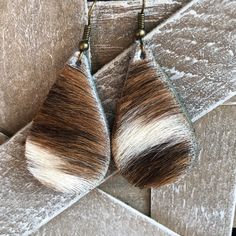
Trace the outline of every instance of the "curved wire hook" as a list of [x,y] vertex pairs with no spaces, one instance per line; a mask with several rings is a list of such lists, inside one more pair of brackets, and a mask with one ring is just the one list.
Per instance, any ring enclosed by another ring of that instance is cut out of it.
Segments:
[[91,19],[94,8],[97,1],[98,0],[94,0],[91,7],[90,8],[88,14],[88,25],[92,24],[91,23]]
[[78,59],[77,63],[81,63],[81,60],[84,53],[84,51],[88,50],[89,46],[89,42],[91,30],[91,19],[93,11],[94,8],[97,1],[98,0],[94,0],[88,12],[88,23],[89,24],[85,25],[84,30],[82,41],[80,41],[81,47],[82,47],[79,52]]
[[[144,37],[142,37],[139,39],[140,43],[141,54],[141,58],[143,58],[144,60],[145,56],[145,52],[143,39],[142,38]],[[142,6],[141,13],[139,14],[143,15],[143,16],[144,17],[144,10],[145,12],[146,5],[146,1],[144,0],[142,2]],[[141,17],[140,21],[143,26],[143,30],[145,30],[144,27],[144,19],[145,18],[142,18]]]
[[145,13],[144,12],[146,6],[146,4],[145,0],[143,0],[142,3],[142,8],[141,13]]

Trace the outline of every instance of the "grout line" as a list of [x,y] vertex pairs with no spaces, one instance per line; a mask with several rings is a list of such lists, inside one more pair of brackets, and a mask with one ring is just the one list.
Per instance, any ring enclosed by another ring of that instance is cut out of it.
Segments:
[[[92,190],[97,189],[98,186],[93,189],[81,194],[73,199],[69,204],[64,207],[60,208],[58,211],[54,212],[54,214],[45,220],[41,221],[35,228],[22,234],[22,236],[27,236],[37,232],[40,228],[48,223],[60,214],[71,207],[75,204],[82,198],[92,191]],[[103,183],[113,176],[118,172],[116,171],[114,171],[111,175],[107,176],[102,182],[101,184]]]
[[195,115],[197,116],[192,117],[192,122],[195,122],[210,112],[218,107],[218,106],[223,105],[224,105],[224,102],[228,101],[228,100],[236,95],[236,91],[235,91],[233,92],[232,92],[226,97],[222,100],[221,100],[214,104],[210,106],[199,114]]
[[145,219],[152,224],[157,226],[160,229],[171,235],[176,236],[181,236],[170,229],[163,225],[159,223],[153,219],[143,214],[137,210],[126,204],[120,200],[105,192],[99,189],[97,189],[98,192],[102,195],[103,195],[108,198],[112,201],[116,203],[137,215]]
[[1,145],[6,142],[9,138],[9,137],[0,131],[0,145]]
[[230,102],[226,103],[221,105],[222,106],[235,106],[236,104],[236,102]]
[[235,226],[236,227],[234,224],[234,220],[236,216],[236,189],[235,187],[234,196],[234,204],[232,212],[231,226],[232,230]]

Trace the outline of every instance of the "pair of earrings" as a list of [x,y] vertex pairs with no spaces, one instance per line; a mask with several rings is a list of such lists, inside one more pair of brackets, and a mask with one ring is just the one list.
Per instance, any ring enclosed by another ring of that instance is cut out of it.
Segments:
[[84,52],[88,50],[91,27],[90,20],[95,1],[89,11],[88,23],[85,27],[83,38],[79,45],[79,49],[68,61],[56,82],[51,89],[43,105],[34,119],[31,129],[26,142],[26,154],[29,171],[42,183],[56,190],[64,192],[74,192],[78,193],[88,191],[98,185],[104,177],[108,168],[111,155],[110,151],[111,147],[114,160],[121,174],[131,183],[139,187],[157,187],[174,181],[186,171],[197,155],[195,136],[191,124],[181,103],[169,80],[155,61],[150,51],[144,48],[143,39],[145,32],[144,12],[145,2],[143,1],[142,11],[138,15],[138,31],[136,36],[139,42],[129,66],[122,94],[117,106],[116,116],[111,138],[111,144],[105,116],[94,86],[89,63],[87,57]]

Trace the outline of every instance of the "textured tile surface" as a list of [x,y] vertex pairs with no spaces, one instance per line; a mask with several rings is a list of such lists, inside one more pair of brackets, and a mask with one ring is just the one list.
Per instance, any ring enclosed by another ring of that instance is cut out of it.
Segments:
[[8,136],[0,132],[0,145],[4,143],[8,138]]
[[36,229],[41,225],[46,223],[53,217],[61,212],[72,204],[80,199],[86,193],[79,195],[68,195],[55,192],[43,186],[30,175],[26,168],[26,163],[24,155],[24,151],[25,137],[29,128],[25,128],[7,142],[0,146],[0,186],[1,184],[0,193],[0,235],[22,235]]
[[178,235],[165,227],[135,210],[129,207],[122,202],[99,190],[94,190],[87,196],[81,199],[81,201],[65,211],[46,225],[41,228],[38,232],[32,235],[49,235],[53,236],[60,235],[82,235],[89,236],[93,235],[100,236],[110,235],[121,236],[127,235],[132,236],[142,236],[146,235],[151,236],[165,236]]
[[234,218],[233,227],[236,228],[236,207],[235,209]]
[[[84,0],[80,1],[71,0],[67,1],[58,1],[54,0],[49,2],[44,0],[35,2],[27,0],[21,1],[9,1],[5,0],[0,2],[0,70],[2,74],[0,82],[0,129],[5,129],[8,133],[13,134],[31,120],[55,79],[57,70],[61,68],[63,64],[71,54],[79,42],[85,21],[86,5]],[[128,31],[133,30],[136,24],[134,17],[140,6],[139,0],[132,0],[125,3],[121,1],[104,4],[104,2],[98,2],[93,15],[94,23],[91,40],[94,66],[98,65],[101,66],[112,59],[131,43],[133,39]],[[177,1],[165,1],[161,4],[157,4],[152,1],[148,2],[150,13],[148,19],[148,31],[161,21],[169,16],[178,8],[182,6],[183,0]],[[130,10],[125,13],[123,24],[127,27],[118,27],[113,28],[113,24],[121,20],[116,17],[126,11],[126,8]],[[122,35],[122,28],[128,35],[124,38]],[[129,22],[129,15],[133,18]],[[109,47],[110,43],[114,46]]]
[[12,139],[6,143],[0,146],[0,169],[1,175],[0,180],[1,184],[0,195],[0,235],[20,235],[31,230],[40,223],[47,220],[58,211],[61,211],[66,206],[72,203],[75,198],[75,195],[70,197],[65,195],[55,193],[55,192],[42,187],[41,185],[32,178],[26,170],[24,155],[24,149],[25,133],[26,129],[19,133]]
[[150,214],[150,189],[140,189],[133,186],[129,183],[123,177],[118,174],[112,177],[107,181],[98,187],[100,189],[118,199],[142,213],[149,216]]
[[[208,0],[195,0],[188,4],[176,14],[168,19],[146,36],[146,43],[152,50],[157,60],[165,71],[170,77],[175,87],[182,97],[184,102],[191,117],[196,119],[202,116],[232,96],[236,94],[236,63],[235,59],[236,47],[235,41],[236,33],[236,22],[234,19],[234,15],[236,7],[236,2],[232,1]],[[104,99],[104,95],[101,93],[107,113],[111,119],[115,109],[115,105],[123,84],[127,70],[131,47],[123,53],[96,73],[97,84],[100,91],[106,87],[106,95],[109,94],[108,99]]]
[[235,184],[236,172],[236,138],[236,127],[235,123],[236,119],[236,110],[234,106],[223,106],[213,111],[200,120],[194,125],[202,147],[200,158],[192,172],[178,183],[155,190],[152,189],[151,216],[158,221],[181,235],[188,236],[188,235],[195,236],[223,236],[231,235],[232,222],[234,213],[234,207],[236,183]]
[[[191,116],[195,119],[221,103],[235,91],[235,61],[231,55],[235,52],[234,38],[235,34],[234,20],[229,24],[236,3],[227,1],[222,2],[218,1],[199,1],[200,5],[195,1],[185,6],[183,10],[169,20],[156,28],[147,38],[148,43],[153,46],[153,51],[167,73],[171,75],[176,87],[183,97]],[[25,168],[25,161],[23,151],[24,138],[20,133],[11,140],[0,147],[0,167],[0,183],[2,187],[0,191],[1,203],[1,212],[4,212],[4,219],[0,217],[0,225],[4,225],[0,230],[4,233],[9,232],[13,234],[27,232],[36,228],[40,225],[45,223],[68,207],[74,202],[80,198],[78,197],[61,195],[44,188],[34,181]],[[120,92],[127,68],[131,48],[102,69],[96,73],[96,77],[100,95],[108,115],[112,119],[117,98]],[[27,121],[24,110],[21,106],[14,105],[11,119],[9,118],[10,124],[17,122]],[[210,39],[219,49],[214,49],[212,45],[208,51],[206,45],[209,43],[207,34],[201,32],[204,27],[208,28]],[[70,54],[68,49],[67,55],[52,54],[52,61],[64,60]],[[42,84],[31,84],[36,90],[27,98],[32,102],[34,97],[38,96],[36,92]],[[17,12],[17,6],[3,3],[3,9],[10,9],[9,6],[13,7]],[[5,114],[0,116],[4,124],[8,119],[4,110],[0,109]],[[78,38],[74,39],[74,36],[69,29],[68,36],[73,37],[71,49]],[[198,13],[211,15],[206,19],[197,16]],[[44,69],[37,72],[41,77],[41,73],[48,73],[48,69],[44,67]],[[22,86],[16,86],[14,91],[20,92],[20,88],[24,88],[24,82]],[[0,15],[1,19],[6,19],[6,12]],[[12,99],[13,103],[17,100],[19,96]],[[77,19],[75,28],[78,26],[79,19]],[[23,116],[17,113],[18,110],[24,114]],[[47,27],[44,32],[48,31],[50,27]],[[26,67],[21,67],[26,68],[26,73],[30,70]],[[57,32],[53,34],[57,39]],[[30,110],[29,106],[26,106],[26,110]],[[76,9],[72,3],[71,8]],[[191,28],[186,27],[191,23]],[[185,26],[187,30],[181,30]],[[17,114],[13,121],[13,115]],[[29,76],[30,80],[35,77]],[[220,48],[221,41],[223,43],[221,48]],[[21,100],[24,106],[25,101]],[[59,6],[64,6],[62,2]],[[2,62],[0,66],[5,66]],[[74,19],[72,14],[69,16]],[[21,141],[18,143],[19,136]],[[65,3],[68,8],[69,4]],[[12,94],[11,90],[8,94]],[[8,101],[5,99],[0,101]]]
[[[142,5],[140,0],[130,0],[126,1],[111,1],[105,5],[103,0],[97,3],[92,21],[93,28],[97,30],[92,30],[91,50],[93,66],[93,70],[96,71],[104,65],[109,62],[134,42],[134,36],[137,29],[137,15],[141,10]],[[150,31],[159,24],[165,20],[189,1],[187,0],[163,0],[165,1],[146,0],[146,10],[145,8],[146,16],[145,21],[146,32]]]
[[236,105],[236,96],[233,97],[225,102],[223,105]]
[[72,53],[75,47],[80,39],[86,17],[86,1],[82,0],[79,1],[75,0],[64,1],[60,0],[45,1],[47,0],[38,1],[22,0],[24,1],[11,0],[13,1],[4,0],[0,2],[0,69],[1,73],[0,86],[0,129],[4,129],[9,133],[13,134],[29,122],[43,100],[56,77],[56,72],[63,64]]

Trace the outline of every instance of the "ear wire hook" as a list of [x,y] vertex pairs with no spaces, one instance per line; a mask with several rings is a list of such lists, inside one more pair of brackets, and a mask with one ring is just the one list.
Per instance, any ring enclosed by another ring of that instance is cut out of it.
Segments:
[[143,38],[146,34],[145,29],[145,15],[144,11],[145,11],[146,4],[145,0],[143,0],[142,3],[142,8],[140,13],[138,13],[138,29],[136,33],[136,39],[139,40],[140,43],[141,55],[142,58],[145,58],[145,52],[144,47]]
[[91,18],[95,5],[97,1],[98,0],[94,0],[94,3],[93,1],[92,5],[89,10],[88,15],[88,25],[91,25]]
[[144,13],[146,3],[145,0],[143,0],[142,3],[142,9],[141,13]]
[[94,3],[93,1],[92,5],[89,10],[88,15],[88,22],[86,26],[85,24],[84,31],[82,39],[79,43],[79,48],[78,63],[81,63],[82,56],[84,53],[85,50],[86,52],[89,48],[89,43],[91,32],[91,19],[94,8],[97,1],[98,0],[94,0]]

